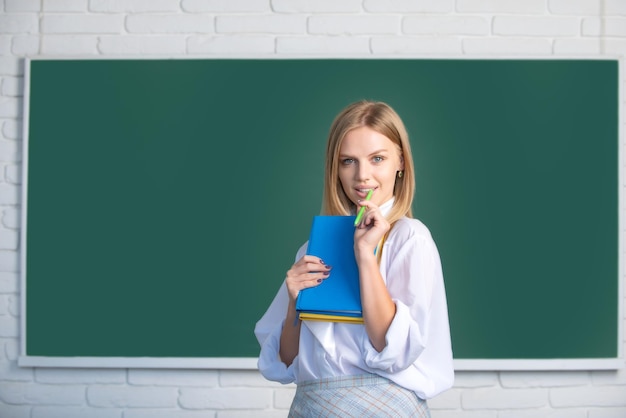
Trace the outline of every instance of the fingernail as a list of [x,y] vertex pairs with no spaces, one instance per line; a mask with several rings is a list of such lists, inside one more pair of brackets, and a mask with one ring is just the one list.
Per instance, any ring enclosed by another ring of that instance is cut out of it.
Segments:
[[329,265],[326,265],[326,268],[329,270],[333,267]]
[[320,263],[323,264],[325,264],[323,260],[320,259]]
[[317,283],[321,283],[322,281],[322,279],[317,279]]

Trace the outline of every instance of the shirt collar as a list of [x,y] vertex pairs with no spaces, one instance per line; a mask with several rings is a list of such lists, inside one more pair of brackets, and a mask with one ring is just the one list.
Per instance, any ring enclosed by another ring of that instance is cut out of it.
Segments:
[[391,199],[379,206],[379,208],[383,216],[387,217],[391,211],[392,208],[396,197],[392,197]]

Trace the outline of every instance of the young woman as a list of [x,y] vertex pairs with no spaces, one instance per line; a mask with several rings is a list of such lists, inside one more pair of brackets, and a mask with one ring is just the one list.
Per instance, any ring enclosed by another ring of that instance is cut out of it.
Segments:
[[[400,118],[392,108],[381,102],[362,101],[349,105],[333,120],[327,144],[323,210],[324,215],[351,215],[364,206],[366,211],[354,234],[354,251],[358,267],[364,324],[299,321],[294,304],[300,290],[318,285],[324,280],[332,280],[332,268],[317,257],[306,255],[306,243],[298,251],[295,264],[288,270],[285,281],[265,314],[256,325],[255,332],[261,346],[258,368],[267,379],[285,383],[296,382],[297,388],[290,412],[291,417],[365,417],[369,416],[430,417],[426,400],[452,387],[454,377],[446,298],[439,254],[428,229],[418,220],[412,218],[411,207],[415,185],[412,155],[406,130]],[[373,190],[371,200],[364,200],[369,190]]]

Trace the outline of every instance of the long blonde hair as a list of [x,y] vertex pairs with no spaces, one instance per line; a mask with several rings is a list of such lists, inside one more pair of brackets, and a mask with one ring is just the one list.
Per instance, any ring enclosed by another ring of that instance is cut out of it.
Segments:
[[399,116],[387,103],[363,100],[352,104],[343,109],[337,116],[331,126],[327,143],[323,203],[323,213],[327,215],[348,215],[354,212],[354,205],[346,195],[341,185],[338,172],[339,164],[339,155],[342,143],[346,134],[353,129],[365,126],[383,135],[389,139],[397,146],[404,163],[403,175],[396,178],[394,189],[394,204],[386,219],[392,224],[403,216],[412,217],[412,211],[411,207],[415,188],[414,167],[407,130]]

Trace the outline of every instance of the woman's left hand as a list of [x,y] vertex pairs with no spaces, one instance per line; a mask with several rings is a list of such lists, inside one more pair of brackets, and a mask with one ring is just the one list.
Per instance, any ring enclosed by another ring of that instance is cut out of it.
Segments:
[[384,236],[390,229],[390,224],[381,212],[377,205],[369,201],[361,201],[360,206],[367,208],[362,220],[357,226],[354,237],[355,243],[354,248],[356,260],[358,265],[362,307],[365,329],[374,348],[380,352],[386,347],[386,335],[395,314],[396,305],[391,298],[380,272],[375,250]]
[[360,202],[357,211],[362,207],[366,207],[366,211],[360,222],[356,227],[354,239],[355,243],[355,255],[364,254],[373,254],[377,246],[384,235],[390,228],[390,224],[382,214],[378,206],[372,202],[364,200]]

